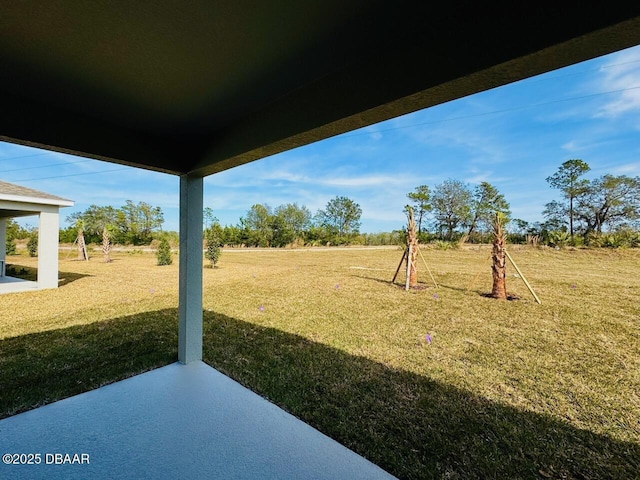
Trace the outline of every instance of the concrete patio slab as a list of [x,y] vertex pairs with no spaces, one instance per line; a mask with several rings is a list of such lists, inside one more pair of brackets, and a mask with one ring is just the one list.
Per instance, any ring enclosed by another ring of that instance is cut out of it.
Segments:
[[9,293],[14,293],[18,292],[38,290],[39,287],[37,282],[25,280],[13,277],[6,276],[2,276],[0,279],[0,294]]
[[0,464],[0,478],[23,479],[77,479],[98,478],[121,479],[201,479],[387,479],[394,478],[378,467],[200,361],[186,365],[174,364],[27,412],[0,421],[0,454],[38,454],[39,464]]

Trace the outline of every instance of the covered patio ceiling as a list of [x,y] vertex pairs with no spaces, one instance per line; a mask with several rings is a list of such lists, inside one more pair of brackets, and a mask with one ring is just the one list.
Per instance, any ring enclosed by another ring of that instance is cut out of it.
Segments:
[[227,1],[215,0],[182,2],[160,0],[152,2],[6,2],[0,17],[0,95],[4,111],[0,119],[0,139],[170,173],[203,176],[360,127],[631,46],[640,43],[640,5],[633,2],[608,4],[577,2],[514,4],[506,8],[475,1],[440,2],[363,0],[318,0],[269,2],[251,0]]
[[[135,426],[125,414],[119,418],[120,433],[110,431],[112,411],[146,410],[146,384],[150,378],[170,389],[172,379],[187,380],[196,365],[209,377],[202,360],[202,178],[207,175],[367,125],[621,49],[640,43],[640,4],[561,2],[549,7],[542,3],[496,7],[476,1],[444,2],[360,0],[251,1],[233,0],[69,2],[24,0],[4,3],[0,20],[0,94],[3,110],[0,120],[0,140],[22,144],[180,175],[180,230],[178,359],[184,364],[110,387],[4,421],[17,434],[7,437],[3,452],[18,451],[20,446],[34,445],[39,431],[29,428],[43,420],[68,424],[67,406],[94,413],[93,405],[101,405],[96,433],[106,435],[104,451],[113,456],[105,458],[100,470],[115,472],[112,478],[129,478],[132,466],[162,465],[188,472],[180,461],[200,451],[219,430],[173,448],[177,424],[186,438],[192,434],[191,408],[220,390],[210,377],[204,383],[211,391],[189,391],[186,397],[168,407],[179,420],[163,423],[159,437],[164,463],[140,463],[140,454],[121,438],[143,445],[150,437],[145,429],[134,439]],[[64,439],[86,438],[95,445],[94,436],[84,438],[85,422],[73,421]],[[261,457],[270,439],[266,440],[250,447],[256,459]],[[229,440],[229,451],[244,452],[243,442]],[[250,470],[233,470],[237,478],[256,478]],[[279,479],[292,465],[274,468]],[[78,453],[83,444],[70,442],[67,448]],[[267,455],[256,467],[281,457]],[[137,398],[127,395],[131,387],[142,392]],[[114,398],[112,406],[91,399]],[[197,465],[224,466],[210,459]],[[317,472],[332,472],[320,461]],[[165,476],[175,478],[174,470],[164,469]],[[357,472],[373,471],[358,464]],[[266,416],[268,408],[261,408],[258,417]],[[324,446],[316,459],[333,447]],[[41,478],[52,478],[47,469]],[[31,470],[21,471],[33,479]],[[331,467],[332,456],[324,460]]]

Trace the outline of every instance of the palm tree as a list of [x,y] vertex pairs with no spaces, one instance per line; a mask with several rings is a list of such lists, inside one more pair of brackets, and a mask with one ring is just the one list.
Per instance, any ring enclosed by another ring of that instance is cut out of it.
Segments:
[[84,225],[82,220],[78,219],[76,222],[77,232],[77,238],[78,260],[87,261],[89,260],[88,253],[86,248],[86,244],[84,236]]
[[110,263],[111,261],[110,256],[110,252],[112,248],[110,239],[109,226],[105,224],[103,228],[102,235],[102,250],[104,258],[105,263]]
[[417,259],[418,241],[417,237],[416,224],[414,218],[413,208],[409,206],[406,206],[406,210],[408,219],[407,234],[407,274],[406,289],[417,286],[417,271],[416,267]]
[[506,222],[506,216],[500,212],[496,212],[492,224],[494,237],[493,241],[492,256],[492,267],[493,285],[491,297],[503,300],[507,298],[506,289],[506,258],[504,225]]

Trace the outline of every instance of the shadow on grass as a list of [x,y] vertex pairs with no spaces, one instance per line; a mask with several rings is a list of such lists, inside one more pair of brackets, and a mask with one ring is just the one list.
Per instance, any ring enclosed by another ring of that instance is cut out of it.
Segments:
[[[37,268],[14,264],[7,264],[6,269],[6,275],[8,276],[30,281],[37,281]],[[81,274],[74,272],[58,272],[59,283],[59,287],[69,284],[78,279],[93,275]]]
[[5,270],[6,276],[18,278],[25,280],[32,281],[37,281],[37,268],[26,266],[14,264],[7,264]]
[[[359,274],[352,274],[351,276],[359,278],[376,282],[381,284],[400,288],[404,289],[406,284],[404,279],[393,282],[390,280],[382,279],[378,277],[370,276]],[[435,288],[434,284],[426,281],[419,281],[417,288],[413,287],[411,289],[422,290],[426,290]]]
[[177,339],[178,335],[177,310],[160,310],[110,320],[0,340],[0,418],[15,414],[114,382],[145,371],[175,362],[177,358]]
[[574,427],[551,417],[516,409],[410,372],[393,369],[363,357],[358,357],[273,328],[265,328],[214,313],[205,313],[205,361],[400,478],[623,478],[635,478],[640,470],[640,445],[621,442]]
[[[636,478],[640,467],[640,446],[578,429],[558,419],[509,407],[420,375],[391,368],[363,357],[358,357],[280,330],[262,327],[212,312],[206,312],[204,324],[204,360],[211,365],[397,476],[401,478]],[[150,369],[175,362],[177,349],[177,310],[168,309],[128,316],[98,323],[0,340],[0,416],[5,416],[104,385]]]

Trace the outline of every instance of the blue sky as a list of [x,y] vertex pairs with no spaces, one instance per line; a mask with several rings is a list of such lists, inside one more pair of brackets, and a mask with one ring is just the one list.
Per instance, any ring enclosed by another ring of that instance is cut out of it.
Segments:
[[[461,180],[472,185],[486,180],[497,187],[510,203],[513,217],[539,222],[544,204],[559,196],[545,181],[566,160],[579,157],[593,168],[586,177],[591,178],[607,173],[640,176],[640,46],[407,115],[232,169],[205,179],[205,206],[211,207],[222,224],[236,224],[254,203],[265,203],[273,207],[286,203],[305,204],[314,214],[335,196],[346,196],[359,203],[363,210],[361,232],[375,232],[397,230],[405,224],[403,208],[407,203],[406,194],[424,183],[431,188],[449,178]],[[0,142],[0,179],[75,200],[75,207],[63,210],[62,219],[72,212],[85,210],[90,204],[121,206],[128,200],[143,201],[162,208],[165,216],[164,230],[178,230],[178,177]],[[37,218],[25,218],[21,223],[37,224]]]

